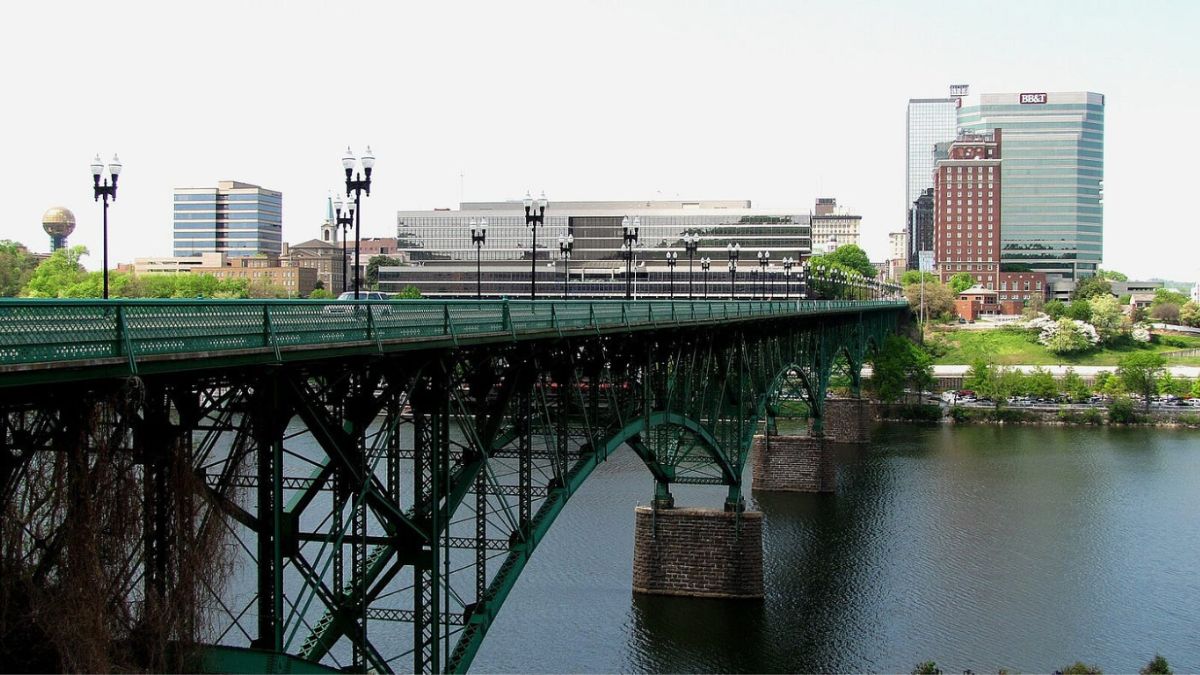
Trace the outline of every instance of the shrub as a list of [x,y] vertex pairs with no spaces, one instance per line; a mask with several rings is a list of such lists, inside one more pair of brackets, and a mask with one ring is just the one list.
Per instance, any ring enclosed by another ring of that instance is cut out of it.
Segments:
[[987,417],[993,420],[1008,423],[1032,421],[1038,419],[1037,414],[1028,411],[1011,408],[1000,408],[990,412],[992,413]]
[[1065,675],[1102,675],[1103,671],[1097,666],[1093,665],[1089,666],[1080,661],[1076,662],[1062,669],[1061,672]]
[[926,661],[917,664],[912,671],[912,675],[940,675],[942,672],[937,666],[934,661]]
[[1172,671],[1167,661],[1163,656],[1157,654],[1146,666],[1139,670],[1140,675],[1172,675]]
[[940,420],[942,415],[940,406],[936,405],[909,404],[900,406],[895,411],[896,416],[900,419],[909,421],[930,422],[936,422]]
[[1123,396],[1118,396],[1108,405],[1108,418],[1110,423],[1115,424],[1130,424],[1138,422],[1139,418],[1135,411],[1133,402],[1129,397]]
[[1200,426],[1200,414],[1196,413],[1187,412],[1177,415],[1176,420],[1178,423],[1190,426]]
[[960,406],[953,406],[950,411],[950,415],[954,422],[959,423],[971,422],[974,417],[974,411]]

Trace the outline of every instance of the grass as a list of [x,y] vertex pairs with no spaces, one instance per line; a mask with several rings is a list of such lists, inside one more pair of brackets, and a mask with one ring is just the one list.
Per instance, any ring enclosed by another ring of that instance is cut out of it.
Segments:
[[[1143,351],[1168,352],[1189,348],[1200,348],[1200,336],[1170,336],[1171,344],[1163,344],[1158,337],[1148,345],[1129,344],[1070,356],[1053,354],[1036,342],[1033,332],[1001,329],[989,330],[953,330],[933,329],[927,336],[927,341],[942,345],[946,350],[933,361],[938,365],[958,365],[969,364],[977,358],[983,358],[1000,365],[1064,365],[1115,366],[1122,357],[1131,353]],[[1192,366],[1200,365],[1200,357],[1170,358],[1168,365]]]

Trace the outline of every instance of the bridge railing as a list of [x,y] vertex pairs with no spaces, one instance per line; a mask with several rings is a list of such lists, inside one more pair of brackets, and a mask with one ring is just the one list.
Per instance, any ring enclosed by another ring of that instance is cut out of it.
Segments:
[[271,350],[277,358],[282,350],[305,347],[364,346],[382,348],[384,343],[434,341],[505,335],[516,338],[550,332],[628,328],[859,311],[906,306],[904,302],[892,300],[688,301],[501,300],[495,301],[456,300],[348,301],[289,300],[68,300],[0,299],[0,366],[89,361],[114,358],[127,359],[133,371],[138,358],[161,355],[208,357],[246,350]]

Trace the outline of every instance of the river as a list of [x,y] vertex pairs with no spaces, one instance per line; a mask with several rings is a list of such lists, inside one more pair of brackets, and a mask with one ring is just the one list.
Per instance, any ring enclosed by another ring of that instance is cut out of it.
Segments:
[[[909,672],[918,661],[935,660],[945,672],[988,671],[1047,672],[1081,659],[1111,672],[1135,672],[1159,651],[1178,672],[1200,672],[1200,435],[1187,431],[1048,427],[921,427],[881,426],[868,449],[839,449],[837,495],[754,493],[749,505],[764,512],[765,600],[732,601],[636,596],[630,592],[634,507],[652,496],[651,478],[633,453],[625,449],[600,467],[563,511],[527,567],[473,663],[472,672],[677,672],[862,671]],[[720,506],[725,491],[712,488],[676,488],[677,504]]]

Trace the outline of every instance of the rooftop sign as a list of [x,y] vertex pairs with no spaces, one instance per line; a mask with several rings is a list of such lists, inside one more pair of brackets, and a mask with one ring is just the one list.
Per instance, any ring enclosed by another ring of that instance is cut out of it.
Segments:
[[1041,93],[1021,93],[1019,96],[1019,102],[1022,104],[1047,104],[1047,94],[1043,92]]

